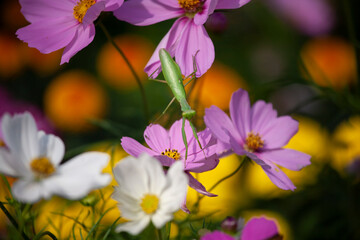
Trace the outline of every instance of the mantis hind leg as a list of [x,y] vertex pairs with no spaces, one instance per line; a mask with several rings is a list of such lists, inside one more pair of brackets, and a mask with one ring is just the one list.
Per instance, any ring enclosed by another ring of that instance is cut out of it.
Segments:
[[186,151],[185,152],[184,168],[184,170],[186,166],[186,162],[188,154],[188,146],[186,134],[185,129],[185,123],[186,119],[184,116],[182,119],[182,136]]

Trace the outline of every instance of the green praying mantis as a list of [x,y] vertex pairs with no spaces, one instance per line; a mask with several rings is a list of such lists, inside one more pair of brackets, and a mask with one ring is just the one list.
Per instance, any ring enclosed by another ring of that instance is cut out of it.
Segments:
[[[163,115],[173,102],[176,99],[179,103],[181,108],[182,114],[182,135],[183,141],[186,149],[185,158],[185,162],[188,154],[188,147],[187,138],[185,132],[185,121],[188,120],[192,129],[194,136],[202,150],[202,147],[197,134],[196,128],[190,120],[196,115],[196,111],[191,108],[186,99],[186,94],[183,82],[183,79],[180,68],[170,55],[164,48],[159,50],[159,54],[161,66],[165,81],[150,78],[153,74],[150,75],[149,79],[167,83],[173,93],[174,97],[169,104],[162,113]],[[195,75],[196,71],[196,65],[194,60],[194,72],[184,79],[186,79],[191,76],[192,77],[187,84],[197,77]]]

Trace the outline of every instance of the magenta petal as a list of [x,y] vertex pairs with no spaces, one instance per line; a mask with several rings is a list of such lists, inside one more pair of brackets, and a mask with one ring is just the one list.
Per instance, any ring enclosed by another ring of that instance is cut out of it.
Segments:
[[251,112],[251,129],[254,133],[258,133],[265,129],[269,126],[271,126],[272,122],[277,119],[277,113],[273,108],[271,103],[265,103],[264,101],[260,100],[256,101],[252,107]]
[[220,141],[228,145],[230,144],[230,134],[234,136],[232,137],[237,140],[235,141],[240,141],[240,137],[237,130],[235,128],[232,121],[230,119],[223,111],[216,106],[212,106],[209,108],[205,109],[205,112],[204,121],[206,125],[210,130],[215,137]]
[[185,168],[184,170],[191,172],[199,173],[211,170],[215,168],[218,165],[219,161],[219,160],[216,154],[214,154],[205,158],[203,153],[201,152],[195,155],[189,156],[185,163]]
[[265,151],[259,154],[261,158],[267,161],[270,161],[281,166],[291,170],[298,171],[300,170],[311,163],[310,160],[311,156],[307,154],[291,149],[277,149],[275,150]]
[[[182,136],[182,119],[181,119],[174,122],[169,131],[169,135],[171,144],[170,148],[178,150],[180,152],[184,151],[185,147]],[[184,127],[188,143],[189,141],[189,140],[193,138],[193,133],[189,123],[187,119],[185,122],[185,126]]]
[[144,138],[149,147],[153,150],[159,154],[167,149],[171,147],[168,134],[166,129],[164,129],[161,125],[155,124],[151,124],[145,129],[144,134]]
[[278,234],[278,230],[275,222],[271,220],[269,220],[263,217],[259,218],[251,218],[245,225],[241,235],[241,240],[259,240],[270,239]]
[[188,172],[187,174],[189,177],[189,186],[198,192],[204,195],[211,197],[215,197],[218,195],[207,192],[205,187],[190,174]]
[[281,189],[286,190],[292,190],[292,192],[296,188],[292,182],[286,175],[283,171],[270,162],[268,162],[268,166],[270,166],[270,168],[267,168],[263,166],[262,167],[265,172],[270,179],[275,185]]
[[230,115],[235,127],[238,131],[243,141],[245,141],[247,134],[251,131],[250,127],[251,113],[250,102],[248,92],[242,89],[240,89],[235,92],[232,95],[230,103]]
[[108,1],[104,1],[106,2],[104,11],[115,11],[117,9],[123,4],[124,0],[106,0]]
[[235,240],[235,238],[229,235],[224,233],[217,230],[213,231],[215,232],[205,234],[205,235],[200,238],[200,240]]
[[74,1],[68,0],[60,0],[62,1],[54,0],[20,0],[21,11],[25,18],[31,23],[39,21],[44,21],[44,19],[48,19],[48,20],[70,16],[73,16],[73,9],[76,4]]
[[97,2],[88,9],[82,21],[82,25],[83,23],[84,27],[86,27],[91,24],[97,19],[100,14],[105,8],[105,2],[100,1],[98,2]]
[[45,53],[49,53],[55,51],[64,47],[70,43],[73,39],[76,33],[77,25],[79,24],[74,17],[66,17],[64,18],[59,18],[52,20],[47,20],[39,22],[33,23],[23,28],[19,29],[16,33],[19,39],[23,41],[28,43],[29,47],[37,48],[40,52]]
[[129,137],[123,137],[121,140],[121,144],[124,151],[131,155],[135,157],[139,157],[142,153],[146,152],[147,153],[151,156],[153,156],[157,155],[157,153],[146,147],[141,144],[135,140]]
[[161,0],[151,1],[153,0],[133,0],[124,2],[122,6],[113,13],[119,19],[130,23],[135,25],[142,26],[150,25],[156,23],[169,19],[174,18],[181,16],[185,11],[178,5],[177,1]]
[[95,34],[95,28],[93,24],[91,24],[85,27],[82,25],[78,26],[76,34],[74,38],[66,47],[63,52],[63,54],[61,60],[61,64],[62,64],[69,61],[71,57],[72,57],[78,52],[84,48],[92,42],[94,38]]
[[216,9],[232,9],[239,8],[251,1],[252,0],[219,0],[216,6]]
[[186,205],[186,198],[185,198],[181,205],[181,210],[185,212],[186,213],[190,214],[190,212]]
[[188,25],[186,25],[177,45],[175,53],[175,59],[179,66],[183,75],[186,76],[190,75],[194,70],[193,61],[194,63],[194,56],[197,68],[196,76],[199,77],[203,75],[211,66],[214,60],[215,56],[214,46],[203,25],[197,25],[191,20]]
[[205,24],[205,23],[208,18],[208,16],[214,12],[216,6],[217,0],[208,0],[207,2],[206,0],[203,6],[203,10],[200,12],[196,14],[195,13],[194,19],[194,23],[197,25],[201,25]]
[[154,157],[159,160],[159,161],[163,166],[170,167],[175,161],[174,159],[167,156],[161,155],[155,155]]
[[273,149],[280,148],[286,145],[289,141],[296,133],[298,130],[298,125],[299,125],[297,121],[288,116],[284,116],[278,118],[269,125],[266,129],[262,129],[259,133],[264,141],[264,148],[267,149]]
[[175,51],[176,45],[180,36],[181,36],[183,31],[185,27],[189,22],[188,17],[184,17],[177,20],[176,20],[169,31],[163,38],[158,45],[150,59],[146,65],[145,69],[144,70],[147,74],[148,76],[152,76],[154,79],[161,71],[161,66],[159,56],[159,49],[164,48],[170,53],[171,57],[175,55]]

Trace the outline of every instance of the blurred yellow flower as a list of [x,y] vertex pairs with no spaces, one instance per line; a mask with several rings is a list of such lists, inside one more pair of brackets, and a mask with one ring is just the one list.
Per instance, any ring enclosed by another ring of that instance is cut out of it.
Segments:
[[24,60],[23,60],[21,55],[20,48],[21,44],[20,41],[13,37],[4,33],[0,33],[0,79],[5,79],[11,77],[15,75],[21,70],[24,65]]
[[[205,108],[215,105],[223,110],[227,110],[229,106],[230,99],[233,92],[240,88],[246,89],[246,83],[242,78],[236,71],[229,67],[217,61],[213,65],[203,76],[196,80],[195,86],[190,94],[189,100],[190,104],[203,112]],[[187,90],[191,88],[192,87],[188,87]]]
[[353,85],[356,80],[356,67],[355,52],[353,46],[341,38],[331,37],[323,37],[310,40],[309,42],[305,44],[301,52],[301,56],[306,68],[314,82],[320,86],[324,86],[331,87],[338,90],[342,89],[346,86]]
[[[204,197],[200,202],[198,212],[195,216],[204,216],[211,215],[210,217],[214,219],[221,220],[228,216],[233,214],[238,208],[238,206],[244,204],[247,200],[247,198],[241,194],[241,190],[239,186],[241,181],[241,170],[235,174],[235,175],[219,184],[211,193],[217,194],[217,197]],[[194,175],[206,188],[208,190],[221,179],[234,171],[239,166],[241,162],[236,155],[231,155],[221,159],[217,167],[213,170]],[[188,209],[194,213],[193,206],[196,202],[199,196],[197,192],[191,188],[188,188],[187,203]],[[184,213],[178,212],[175,216],[176,219],[180,220],[184,218]]]
[[360,157],[360,116],[353,116],[346,121],[342,122],[335,130],[333,134],[333,146],[330,148],[332,156],[332,166],[336,169],[341,173],[344,173],[345,168],[352,162],[355,158]]
[[65,131],[79,132],[89,130],[92,126],[89,122],[90,119],[98,119],[103,117],[105,113],[107,100],[104,91],[93,76],[88,73],[78,70],[73,70],[62,74],[52,81],[46,90],[44,98],[45,110],[46,113],[55,125],[58,128]]
[[[137,87],[137,84],[133,75],[124,60],[111,43],[106,43],[101,49],[97,59],[97,69],[100,75],[111,85],[120,89],[131,89]],[[143,69],[150,58],[153,52],[153,45],[145,38],[135,35],[122,35],[114,38],[115,41],[133,66],[135,71],[143,82],[147,77]]]
[[[317,174],[325,162],[329,157],[329,146],[330,144],[328,132],[322,128],[320,124],[313,120],[303,117],[295,117],[299,122],[299,131],[290,141],[285,147],[288,148],[297,150],[311,155],[311,164],[299,171],[293,171],[283,168],[281,168],[287,176],[288,176],[298,189],[307,184],[315,183]],[[291,194],[291,191],[281,190],[272,183],[260,166],[254,164],[251,166],[247,166],[245,174],[247,175],[246,180],[246,193],[251,197],[269,198],[278,197],[281,195]]]

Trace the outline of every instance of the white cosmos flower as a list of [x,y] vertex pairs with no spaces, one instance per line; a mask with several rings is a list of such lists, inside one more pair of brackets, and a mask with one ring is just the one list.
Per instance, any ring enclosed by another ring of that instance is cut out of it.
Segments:
[[6,113],[3,117],[1,123],[4,144],[6,145],[0,148],[0,173],[19,178],[12,186],[13,197],[22,202],[34,203],[42,198],[48,199],[53,195],[58,195],[70,199],[79,199],[87,195],[91,190],[103,187],[109,184],[111,180],[111,176],[107,174],[102,174],[102,169],[107,165],[109,158],[108,154],[97,152],[89,152],[79,155],[60,165],[64,155],[64,144],[61,139],[51,134],[46,134],[42,131],[38,131],[32,115],[28,113],[15,115],[12,117]]
[[114,188],[113,198],[119,202],[118,206],[123,217],[130,221],[123,224],[118,225],[116,229],[117,232],[125,231],[135,235],[139,234],[151,221],[156,228],[160,228],[173,218],[173,213],[179,209],[186,196],[187,191],[188,177],[183,171],[181,161],[175,163],[171,166],[166,175],[159,161],[146,154],[144,154],[137,158],[130,156],[124,159],[117,164],[113,171],[115,178],[119,185]]

